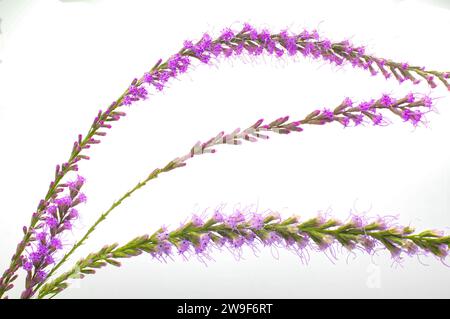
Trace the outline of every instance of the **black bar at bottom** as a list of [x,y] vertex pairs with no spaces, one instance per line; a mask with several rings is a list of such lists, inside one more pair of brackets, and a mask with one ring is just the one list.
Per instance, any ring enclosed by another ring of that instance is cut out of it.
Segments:
[[273,318],[282,316],[284,318],[299,318],[308,316],[333,317],[352,314],[360,318],[367,316],[385,314],[391,318],[398,315],[404,318],[409,315],[416,315],[419,309],[426,312],[428,317],[441,311],[448,311],[450,305],[449,300],[445,299],[434,300],[430,299],[335,299],[232,299],[97,299],[64,299],[54,300],[0,300],[0,314],[10,311],[14,314],[29,315],[50,315],[54,318],[62,317],[67,314],[91,317],[98,314],[105,318],[111,315],[139,316],[139,318],[160,318],[161,314],[169,318],[229,318],[233,317],[248,318]]

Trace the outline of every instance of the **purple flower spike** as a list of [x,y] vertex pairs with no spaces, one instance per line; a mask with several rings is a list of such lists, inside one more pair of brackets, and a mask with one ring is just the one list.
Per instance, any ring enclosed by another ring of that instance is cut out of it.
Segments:
[[264,224],[264,217],[260,214],[256,214],[256,212],[250,220],[250,226],[252,229],[259,230],[263,228]]
[[47,233],[43,232],[39,233],[37,233],[36,236],[36,238],[38,241],[45,242],[47,237]]
[[372,120],[374,125],[381,125],[383,122],[383,115],[381,114],[374,114]]
[[166,228],[164,227],[162,227],[161,232],[157,234],[157,239],[161,241],[164,241],[168,239],[169,237],[169,233],[168,233]]
[[55,263],[55,261],[53,257],[51,256],[53,255],[47,255],[45,258],[45,264],[50,265]]
[[63,229],[66,230],[72,230],[72,224],[71,222],[67,220],[68,221],[64,221],[63,225]]
[[425,96],[423,99],[424,106],[430,108],[432,105],[432,100],[429,96]]
[[387,94],[383,94],[383,95],[380,100],[381,104],[382,105],[386,107],[392,106],[395,102],[395,99],[394,99],[390,96]]
[[376,246],[376,240],[366,235],[361,235],[359,238],[359,240],[362,246],[367,253],[371,254],[374,250]]
[[46,220],[46,225],[47,223],[48,227],[52,228],[56,228],[58,225],[58,220],[56,218],[52,217],[48,217]]
[[409,103],[413,103],[415,100],[414,94],[413,93],[409,93],[406,97],[407,98],[407,102]]
[[420,122],[422,118],[423,114],[422,112],[418,111],[414,111],[407,109],[403,111],[402,116],[402,117],[405,122],[407,121],[411,122],[414,126],[417,126]]
[[85,203],[87,200],[87,198],[85,194],[83,193],[79,193],[79,194],[75,200],[74,199],[73,206],[77,205],[81,203]]
[[38,270],[36,273],[35,277],[37,281],[37,282],[41,282],[45,280],[47,276],[47,273],[46,272],[42,270]]
[[194,46],[192,42],[193,41],[187,40],[186,39],[183,43],[183,48],[186,49],[192,49]]
[[78,210],[74,208],[71,208],[69,212],[68,218],[71,219],[77,219],[79,216]]
[[444,258],[448,256],[449,250],[449,245],[447,244],[440,244],[438,247],[438,253],[440,257]]
[[55,249],[57,250],[62,249],[62,244],[60,239],[56,238],[52,238],[50,241],[50,246]]
[[66,209],[71,206],[72,202],[72,198],[69,196],[63,196],[65,197],[55,199],[55,203],[57,204],[60,209]]
[[204,224],[203,220],[199,217],[200,216],[194,215],[191,220],[192,224],[195,226],[199,227],[203,225]]
[[[151,254],[158,259],[171,254],[171,246],[177,247],[178,253],[187,256],[191,253],[200,257],[208,257],[212,248],[226,247],[239,256],[241,247],[246,246],[254,247],[259,243],[265,246],[283,247],[296,253],[310,249],[317,251],[333,251],[336,245],[342,246],[349,250],[359,250],[372,254],[377,250],[384,248],[389,252],[394,261],[400,262],[404,255],[413,256],[430,251],[438,258],[446,258],[449,252],[450,238],[440,232],[428,231],[413,235],[413,229],[396,225],[391,217],[371,219],[365,216],[352,215],[349,220],[341,222],[320,214],[316,217],[302,221],[298,216],[282,219],[279,215],[254,213],[247,215],[239,211],[227,216],[222,215],[225,221],[212,224],[206,224],[200,228],[190,228],[183,225],[178,229],[172,232],[168,232],[172,242],[167,241],[166,235],[158,238],[158,242],[152,242],[156,247],[156,253]],[[416,239],[421,241],[421,247],[415,244]],[[195,214],[192,219],[196,219]]]
[[327,109],[324,109],[322,112],[323,115],[325,119],[329,121],[333,121],[334,119],[334,114],[331,110]]
[[212,218],[215,222],[222,222],[224,219],[223,215],[219,212],[221,211],[215,211]]
[[372,101],[361,102],[358,106],[360,109],[360,110],[364,111],[368,111],[372,108],[374,104],[374,100],[370,100]]
[[223,30],[221,35],[220,37],[222,40],[227,42],[233,39],[235,35],[234,33],[231,29],[227,28],[228,29]]
[[353,227],[360,228],[361,228],[366,225],[365,224],[363,218],[361,216],[353,215],[350,222],[355,226]]
[[77,191],[81,189],[85,182],[85,178],[79,175],[78,175],[76,179],[76,180],[68,182],[67,184],[70,189],[77,190]]
[[27,271],[31,271],[33,268],[33,263],[29,261],[26,261],[23,265],[23,269]]
[[[306,256],[310,256],[312,252],[325,252],[330,258],[337,258],[338,246],[350,251],[372,254],[385,250],[395,262],[401,262],[405,256],[413,256],[431,254],[442,260],[449,256],[450,236],[445,236],[441,231],[429,230],[415,234],[412,228],[397,225],[392,217],[372,218],[365,216],[352,215],[347,221],[341,222],[323,215],[303,220],[298,215],[284,219],[276,213],[262,214],[256,213],[248,214],[241,211],[237,211],[227,216],[220,212],[224,221],[213,223],[208,222],[198,227],[192,227],[191,223],[182,225],[177,229],[170,231],[163,227],[154,234],[141,236],[120,247],[116,244],[102,248],[98,253],[92,253],[78,262],[79,268],[70,270],[46,285],[40,293],[40,297],[46,296],[53,291],[54,287],[68,287],[60,285],[67,281],[73,273],[93,274],[98,267],[107,263],[120,266],[118,259],[134,257],[146,251],[155,259],[166,262],[169,258],[172,259],[174,250],[186,260],[194,256],[202,262],[212,259],[213,249],[228,250],[237,258],[241,258],[244,246],[256,250],[258,246],[285,249],[299,256],[303,262],[307,262]],[[36,280],[40,280],[41,276],[39,273]],[[194,215],[191,220],[199,218]]]
[[187,239],[186,241],[185,239],[181,241],[178,247],[178,250],[179,254],[183,254],[184,253],[190,249],[191,244]]
[[340,121],[343,125],[344,127],[348,127],[350,124],[350,120],[351,122],[350,118],[346,117],[343,117]]
[[356,115],[356,116],[352,118],[356,126],[361,125],[359,124],[363,123],[364,117],[362,114],[360,114]]
[[85,183],[84,177],[78,175],[75,180],[67,182],[65,185],[68,195],[63,195],[64,189],[61,187],[60,196],[52,199],[49,203],[43,215],[41,217],[41,222],[34,228],[43,230],[38,233],[35,231],[35,239],[37,243],[31,246],[31,250],[22,258],[26,261],[22,265],[25,270],[29,271],[31,275],[31,279],[27,281],[25,290],[22,295],[28,298],[32,297],[35,292],[32,288],[47,279],[47,267],[55,263],[54,256],[55,252],[63,248],[61,236],[65,231],[73,229],[71,220],[77,219],[79,215],[78,210],[73,207],[86,201],[86,196],[80,191]]
[[38,264],[41,260],[42,256],[37,252],[33,252],[29,254],[29,259],[34,265]]
[[345,107],[349,107],[353,106],[353,101],[348,97],[346,97],[343,102],[343,104]]
[[54,215],[57,211],[57,206],[55,205],[51,205],[47,207],[46,212],[50,215]]

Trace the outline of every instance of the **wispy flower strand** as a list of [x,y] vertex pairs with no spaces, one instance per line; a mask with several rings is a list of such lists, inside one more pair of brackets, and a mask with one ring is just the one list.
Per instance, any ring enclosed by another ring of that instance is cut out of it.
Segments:
[[449,255],[450,237],[437,230],[427,230],[417,233],[412,227],[397,225],[391,217],[369,219],[365,216],[353,215],[345,222],[321,215],[303,222],[297,215],[283,220],[278,213],[264,214],[235,212],[227,217],[218,210],[207,221],[195,215],[187,222],[171,232],[164,226],[151,235],[145,235],[137,237],[122,246],[115,244],[105,246],[99,251],[79,260],[72,268],[44,286],[39,292],[38,298],[58,294],[69,286],[69,279],[74,278],[82,279],[85,275],[94,274],[96,270],[109,264],[117,267],[121,266],[121,259],[137,256],[146,253],[159,260],[165,260],[179,255],[187,259],[195,255],[203,261],[211,259],[210,255],[214,249],[227,249],[239,258],[242,254],[242,248],[246,246],[257,251],[258,246],[284,248],[295,253],[306,263],[309,259],[309,251],[328,251],[336,258],[335,248],[340,246],[350,251],[358,250],[371,254],[382,249],[389,251],[393,259],[398,262],[404,255],[413,256],[421,254],[429,254],[443,260]]
[[316,30],[311,31],[305,30],[298,34],[293,34],[285,30],[279,33],[271,33],[266,29],[258,31],[249,24],[244,24],[243,30],[236,32],[228,28],[223,30],[221,35],[214,41],[209,34],[204,34],[200,41],[194,44],[190,41],[185,41],[184,47],[178,54],[194,57],[207,64],[212,58],[219,56],[229,57],[235,55],[240,55],[245,52],[251,55],[257,56],[264,53],[278,57],[286,55],[293,56],[298,54],[315,59],[321,59],[335,65],[342,65],[349,63],[354,67],[363,69],[368,71],[373,75],[380,73],[387,79],[394,76],[399,82],[409,81],[415,84],[420,83],[420,78],[426,81],[430,87],[436,88],[436,79],[440,81],[450,90],[449,82],[450,72],[430,71],[421,66],[413,66],[405,62],[397,62],[368,54],[363,46],[355,47],[347,40],[336,42],[332,42],[328,39],[321,37]]

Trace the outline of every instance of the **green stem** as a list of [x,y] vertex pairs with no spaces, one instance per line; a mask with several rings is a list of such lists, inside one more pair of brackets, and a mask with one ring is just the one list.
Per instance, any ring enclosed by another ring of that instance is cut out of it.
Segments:
[[218,243],[223,238],[230,241],[243,236],[247,236],[251,233],[265,245],[271,243],[267,241],[273,231],[284,239],[300,243],[308,237],[319,247],[326,242],[326,236],[330,236],[340,244],[345,247],[352,249],[357,246],[364,248],[362,236],[369,236],[391,252],[398,249],[403,249],[412,242],[422,249],[430,251],[439,258],[443,258],[437,246],[441,244],[450,245],[450,237],[437,235],[430,231],[417,234],[411,234],[413,230],[408,227],[403,228],[391,227],[386,229],[376,221],[364,226],[357,226],[351,221],[341,224],[331,218],[325,222],[315,217],[300,224],[297,217],[291,217],[281,221],[268,214],[263,220],[262,228],[253,228],[250,220],[245,220],[234,227],[224,222],[219,222],[211,218],[199,227],[190,222],[179,228],[168,233],[167,239],[158,240],[158,236],[164,229],[160,229],[151,235],[144,235],[133,239],[126,244],[119,247],[115,244],[105,246],[96,253],[92,253],[80,260],[70,269],[42,287],[37,297],[41,299],[49,295],[55,296],[68,287],[68,279],[73,278],[82,278],[88,274],[94,274],[96,270],[110,264],[116,266],[122,265],[117,259],[129,258],[140,255],[144,252],[151,253],[158,253],[157,246],[161,241],[166,241],[176,247],[184,240],[188,240],[193,246],[197,246],[200,236],[208,234],[211,241]]
[[[102,221],[106,219],[109,214],[117,207],[127,198],[131,196],[134,192],[146,185],[150,180],[157,178],[160,173],[170,171],[178,167],[174,161],[170,161],[164,168],[160,169],[156,169],[151,173],[150,173],[146,179],[139,183],[130,190],[124,194],[121,198],[113,203],[107,211],[105,211],[87,231],[81,239],[74,244],[70,251],[66,253],[63,257],[52,269],[48,274],[46,278],[50,278],[53,273],[60,268],[75,251],[87,240],[90,235]],[[43,285],[45,280],[37,285],[33,292],[35,292]]]
[[[123,195],[118,201],[114,202],[108,210],[100,216],[94,224],[85,234],[57,264],[49,273],[46,279],[49,279],[67,260],[73,253],[77,249],[85,242],[88,237],[96,228],[109,214],[113,210],[122,203],[122,201],[141,188],[149,181],[157,177],[162,172],[167,172],[175,168],[185,165],[185,161],[189,158],[195,156],[192,149],[191,153],[170,162],[162,169],[156,169],[142,182],[138,183],[135,187]],[[281,132],[281,130],[294,131],[297,127],[293,127],[292,123],[286,123],[287,119],[280,118],[270,124],[263,130],[277,132]],[[254,134],[258,135],[261,129],[260,122],[258,126],[252,126],[242,132],[229,136],[232,141],[248,139],[249,134]],[[201,153],[205,152],[216,145],[226,143],[227,138],[222,133],[211,139],[207,143],[201,144]],[[324,116],[321,114],[309,115],[298,123],[304,124],[324,124]],[[362,111],[355,107],[346,110],[339,106],[333,111],[336,116],[345,113],[359,113]],[[409,103],[405,104],[406,98],[398,100],[395,105],[400,108],[404,103],[404,107],[414,107],[424,105],[419,102]],[[388,108],[382,106],[378,100],[374,106],[379,109]],[[34,294],[45,282],[44,280],[35,287]],[[338,121],[338,117],[327,123]],[[247,133],[250,128],[252,133]]]

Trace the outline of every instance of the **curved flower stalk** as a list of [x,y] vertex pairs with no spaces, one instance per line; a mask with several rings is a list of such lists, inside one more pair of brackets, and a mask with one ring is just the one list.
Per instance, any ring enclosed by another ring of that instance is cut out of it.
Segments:
[[169,231],[166,227],[162,227],[151,235],[138,236],[121,247],[117,243],[108,245],[80,260],[72,268],[41,288],[37,298],[43,298],[49,295],[54,296],[68,287],[70,278],[83,278],[88,274],[95,274],[96,270],[109,264],[117,267],[121,266],[120,260],[147,253],[157,260],[164,261],[178,255],[186,259],[197,257],[202,261],[211,259],[210,254],[215,250],[228,250],[239,258],[243,253],[242,248],[246,246],[257,252],[259,246],[268,247],[284,248],[297,254],[303,262],[308,262],[310,255],[309,251],[320,251],[329,252],[334,258],[336,248],[343,247],[350,251],[362,251],[372,255],[379,250],[388,250],[395,261],[400,261],[404,254],[411,256],[422,254],[432,255],[443,260],[448,256],[450,244],[450,236],[444,236],[442,231],[430,230],[414,233],[413,227],[396,225],[391,217],[369,219],[364,216],[352,215],[350,219],[343,222],[320,215],[304,222],[296,215],[283,220],[278,213],[261,214],[236,212],[226,217],[218,209],[210,218],[205,220],[195,215],[186,223],[182,224],[175,230]]
[[[318,110],[313,112],[301,120],[289,122],[289,116],[279,118],[267,124],[263,124],[262,119],[244,130],[237,129],[228,135],[223,132],[203,143],[197,142],[188,153],[171,161],[162,168],[158,168],[151,172],[146,179],[140,182],[118,200],[112,204],[110,208],[100,216],[94,224],[89,228],[85,234],[64,256],[49,273],[49,277],[64,264],[77,248],[83,244],[100,223],[106,219],[109,214],[127,198],[131,196],[134,192],[146,185],[149,181],[157,177],[161,174],[186,165],[187,160],[197,155],[216,152],[214,147],[221,144],[239,145],[244,141],[255,142],[259,139],[269,139],[268,133],[288,134],[292,132],[299,132],[303,130],[299,125],[322,125],[328,123],[337,122],[346,127],[353,124],[355,126],[365,123],[372,123],[376,125],[388,124],[388,120],[379,111],[387,110],[416,125],[421,121],[422,117],[432,107],[432,100],[427,96],[418,97],[411,93],[404,97],[397,99],[385,94],[381,98],[359,103],[356,107],[348,97],[332,111],[328,109]],[[43,285],[44,280],[37,285],[35,291]]]
[[222,57],[227,58],[244,54],[255,56],[267,54],[279,57],[286,55],[293,56],[299,54],[317,59],[321,59],[337,65],[349,63],[354,67],[365,69],[374,75],[380,72],[387,78],[393,76],[401,82],[407,80],[417,84],[420,78],[424,79],[432,88],[436,87],[436,78],[449,88],[448,80],[450,73],[426,70],[425,68],[380,58],[366,54],[363,47],[354,47],[348,41],[334,42],[320,37],[316,31],[304,31],[299,34],[291,34],[286,31],[272,34],[266,30],[258,31],[247,23],[240,32],[235,32],[226,28],[219,37],[213,40],[210,35],[206,34],[197,42],[185,41],[182,49],[164,62],[160,59],[151,70],[138,79],[134,79],[129,87],[104,111],[99,111],[87,133],[79,136],[67,161],[56,167],[55,178],[50,184],[47,193],[39,203],[31,218],[30,225],[24,228],[24,235],[17,247],[9,266],[0,279],[0,297],[13,286],[12,282],[17,278],[16,272],[21,265],[25,248],[32,242],[36,226],[54,197],[64,189],[63,182],[69,172],[78,170],[79,161],[90,159],[84,152],[93,145],[100,143],[100,138],[107,134],[107,130],[111,128],[111,123],[119,120],[127,114],[123,110],[123,106],[129,106],[137,101],[147,99],[149,88],[154,88],[158,91],[163,90],[169,80],[187,71],[193,59],[209,64],[213,58]]
[[[450,90],[449,82],[450,72],[431,71],[419,66],[413,66],[405,62],[401,63],[367,54],[364,47],[354,47],[348,40],[333,42],[325,38],[321,38],[316,30],[310,31],[305,30],[298,34],[291,34],[286,30],[279,33],[273,34],[266,30],[258,31],[249,24],[244,24],[243,30],[237,32],[226,28],[217,39],[213,40],[209,34],[204,34],[201,40],[194,45],[191,41],[185,41],[183,49],[179,52],[179,56],[192,56],[205,63],[209,62],[211,58],[221,55],[225,57],[242,54],[244,52],[256,56],[266,53],[278,57],[285,55],[294,56],[300,53],[305,57],[311,57],[315,59],[320,59],[339,66],[349,63],[354,67],[360,68],[368,71],[373,75],[380,73],[387,79],[393,76],[401,83],[405,81],[410,81],[415,84],[421,83],[419,77],[426,81],[432,89],[436,87],[435,79],[440,81]],[[176,55],[170,59],[177,59]],[[158,73],[155,69],[152,73]]]

